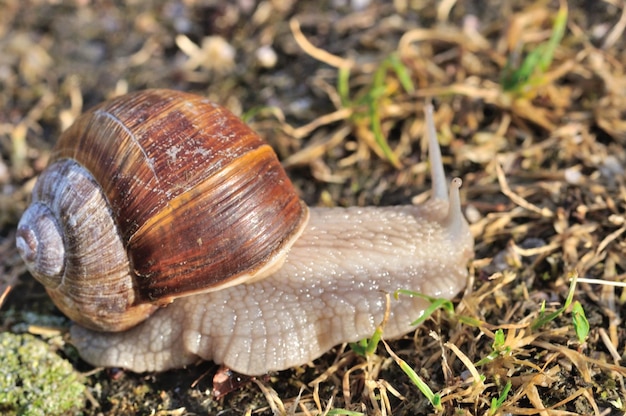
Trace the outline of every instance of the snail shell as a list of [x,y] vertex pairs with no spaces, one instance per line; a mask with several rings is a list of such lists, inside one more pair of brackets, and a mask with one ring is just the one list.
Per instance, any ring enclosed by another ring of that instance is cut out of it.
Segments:
[[307,221],[308,210],[298,197],[271,147],[232,113],[199,96],[166,90],[152,90],[129,94],[107,102],[83,114],[60,138],[54,150],[50,166],[41,174],[33,192],[33,201],[18,225],[17,246],[33,275],[42,282],[57,305],[69,318],[86,327],[106,331],[120,331],[133,326],[177,297],[224,288],[267,275],[280,266],[288,249],[298,237]]

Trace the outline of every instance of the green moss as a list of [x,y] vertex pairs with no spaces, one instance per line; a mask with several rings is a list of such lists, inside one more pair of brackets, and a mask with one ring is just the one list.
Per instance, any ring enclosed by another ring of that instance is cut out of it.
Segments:
[[12,415],[50,415],[65,414],[80,410],[84,404],[84,396],[85,386],[81,383],[79,374],[75,372],[71,364],[52,352],[48,344],[29,334],[14,334],[6,332],[0,334],[0,402],[0,413]]

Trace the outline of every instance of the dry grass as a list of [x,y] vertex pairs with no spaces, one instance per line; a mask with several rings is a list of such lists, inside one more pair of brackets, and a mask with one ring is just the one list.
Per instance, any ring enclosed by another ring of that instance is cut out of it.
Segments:
[[[564,305],[573,275],[613,282],[626,281],[626,190],[624,180],[626,129],[626,4],[622,1],[580,2],[437,2],[437,7],[401,2],[368,5],[364,10],[328,4],[270,2],[212,7],[193,1],[182,3],[165,0],[150,5],[130,4],[123,8],[101,3],[86,6],[33,0],[29,6],[15,0],[0,0],[0,247],[4,331],[13,331],[27,313],[55,313],[41,290],[26,273],[13,248],[13,231],[37,174],[44,166],[54,137],[83,110],[106,97],[144,87],[171,87],[200,92],[250,117],[249,122],[271,140],[309,205],[396,204],[427,188],[428,168],[421,139],[423,98],[435,100],[436,124],[445,151],[447,174],[463,177],[465,210],[476,239],[476,259],[471,266],[471,282],[453,314],[438,312],[409,336],[362,358],[342,346],[309,366],[245,382],[240,388],[215,401],[210,392],[215,367],[209,363],[168,374],[139,375],[101,371],[87,377],[94,399],[84,412],[88,414],[206,414],[346,414],[427,414],[437,412],[395,362],[394,355],[408,363],[432,390],[441,395],[441,414],[598,415],[623,414],[626,409],[624,307],[626,292],[622,287],[577,283],[574,294],[590,324],[589,334],[581,343],[574,330],[571,307],[538,328],[535,321]],[[559,10],[568,12],[563,35],[550,55],[515,83],[525,58],[549,43],[557,28]],[[275,64],[258,50],[272,44],[278,59]],[[69,352],[78,369],[88,368]]]

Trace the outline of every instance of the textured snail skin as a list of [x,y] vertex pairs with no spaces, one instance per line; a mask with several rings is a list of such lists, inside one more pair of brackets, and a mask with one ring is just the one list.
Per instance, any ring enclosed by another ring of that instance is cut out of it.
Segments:
[[[464,221],[454,212],[452,222],[447,221],[448,203],[434,199],[421,207],[351,208],[312,208],[310,220],[299,240],[292,247],[282,268],[268,278],[249,284],[243,284],[215,292],[181,298],[157,312],[139,326],[122,333],[98,333],[75,326],[72,331],[72,339],[83,358],[95,365],[123,367],[139,372],[182,367],[202,359],[215,361],[243,374],[257,375],[308,363],[339,343],[356,341],[371,336],[385,315],[386,295],[400,289],[409,289],[435,297],[452,298],[466,285],[467,262],[472,256],[473,240]],[[428,305],[424,300],[403,296],[390,300],[390,314],[383,333],[384,338],[394,338],[412,331],[411,322],[420,316]]]

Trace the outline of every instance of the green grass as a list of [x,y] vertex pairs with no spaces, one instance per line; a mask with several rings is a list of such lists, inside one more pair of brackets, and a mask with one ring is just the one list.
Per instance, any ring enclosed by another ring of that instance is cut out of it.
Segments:
[[530,90],[544,83],[543,76],[549,69],[553,61],[555,50],[562,40],[566,29],[568,13],[567,5],[564,1],[561,5],[553,23],[551,36],[548,41],[539,45],[534,49],[525,57],[520,65],[516,67],[514,54],[510,55],[506,65],[503,70],[501,76],[501,83],[504,91],[511,92],[520,95],[524,95]]

